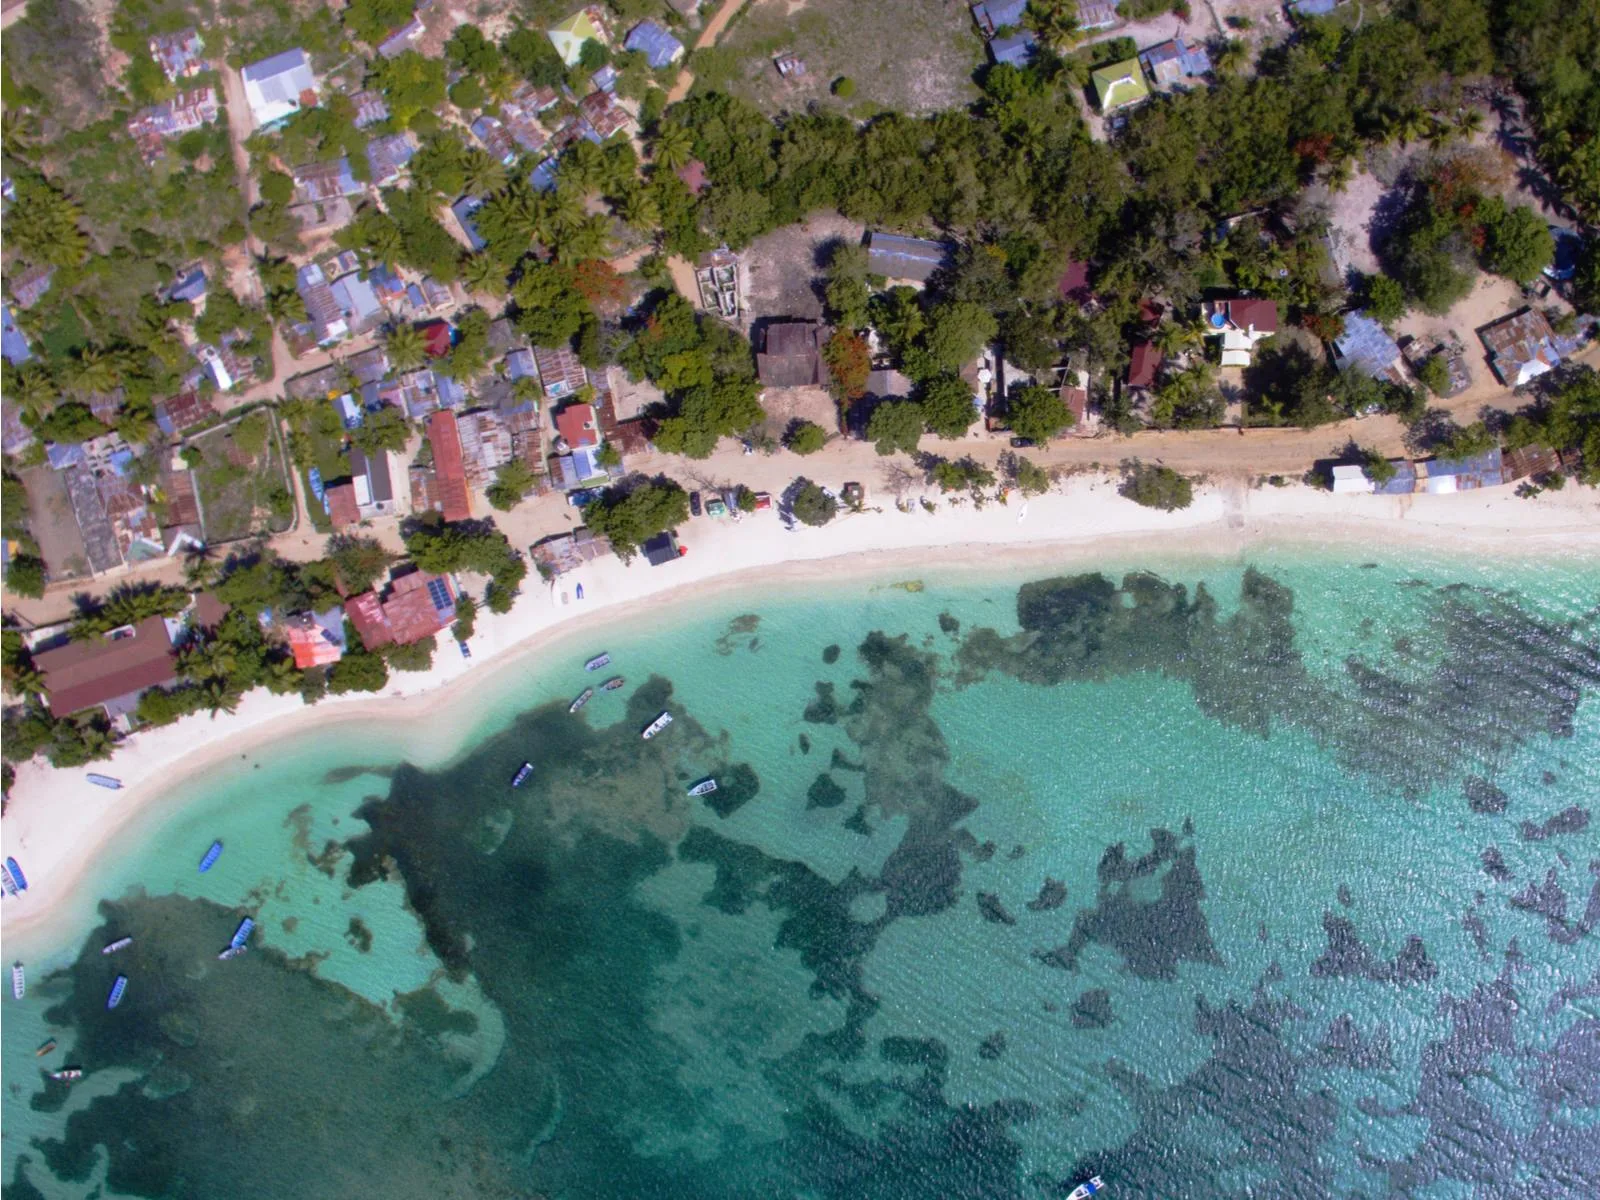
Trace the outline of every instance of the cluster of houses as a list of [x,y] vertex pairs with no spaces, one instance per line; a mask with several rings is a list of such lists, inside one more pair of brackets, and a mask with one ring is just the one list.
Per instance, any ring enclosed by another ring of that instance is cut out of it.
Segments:
[[[460,382],[430,365],[449,351],[453,334],[448,322],[437,318],[420,327],[430,361],[412,369],[394,370],[380,345],[288,381],[289,396],[332,405],[345,432],[353,433],[373,414],[391,406],[424,426],[429,449],[427,461],[410,466],[399,490],[389,454],[349,449],[349,477],[325,480],[315,468],[307,473],[310,492],[337,531],[383,515],[437,512],[450,522],[475,516],[473,496],[488,489],[502,468],[517,460],[529,469],[536,491],[558,490],[574,494],[609,482],[621,473],[620,457],[649,451],[648,429],[642,420],[619,418],[616,368],[588,371],[569,347],[531,347],[519,336],[508,319],[492,321],[487,338],[494,368],[480,378]],[[601,451],[609,443],[616,457]]]
[[[1179,38],[1169,39],[1140,52],[1136,57],[1104,66],[1092,72],[1091,83],[1100,111],[1107,115],[1129,108],[1149,98],[1153,89],[1190,85],[1211,73],[1212,66],[1206,49]],[[971,6],[972,15],[993,62],[1021,68],[1030,65],[1038,50],[1037,38],[1024,24],[1028,0],[986,0]],[[1116,5],[1108,0],[1086,0],[1077,5],[1078,29],[1081,35],[1103,33],[1123,24]]]
[[[150,689],[172,689],[179,684],[179,654],[217,627],[230,611],[211,591],[194,594],[187,608],[173,617],[154,616],[89,637],[74,637],[72,621],[34,628],[22,635],[44,683],[46,705],[57,719],[95,709],[104,713],[115,731],[131,731],[141,696]],[[349,651],[351,630],[369,652],[391,645],[407,645],[433,638],[455,621],[459,587],[452,578],[425,572],[408,563],[397,566],[380,586],[318,611],[280,613],[265,608],[256,615],[263,631],[288,649],[298,670],[332,666]]]

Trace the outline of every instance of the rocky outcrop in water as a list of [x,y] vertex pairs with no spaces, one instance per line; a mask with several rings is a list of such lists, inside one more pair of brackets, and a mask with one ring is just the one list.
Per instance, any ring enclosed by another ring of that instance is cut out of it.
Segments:
[[1428,957],[1421,937],[1408,935],[1401,950],[1392,961],[1386,961],[1375,955],[1361,940],[1352,922],[1331,912],[1324,912],[1323,924],[1328,944],[1324,954],[1311,964],[1310,973],[1316,977],[1362,977],[1376,982],[1406,984],[1427,982],[1437,976],[1438,968]]
[[1590,823],[1590,812],[1583,808],[1575,805],[1567,808],[1545,820],[1541,825],[1528,821],[1523,821],[1518,829],[1522,841],[1540,841],[1556,836],[1577,834],[1586,831]]
[[1050,911],[1060,907],[1067,899],[1067,888],[1064,882],[1047,877],[1036,898],[1027,902],[1025,908],[1034,913]]

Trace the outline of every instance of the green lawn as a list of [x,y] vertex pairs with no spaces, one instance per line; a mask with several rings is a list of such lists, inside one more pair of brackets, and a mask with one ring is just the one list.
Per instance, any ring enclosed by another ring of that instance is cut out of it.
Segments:
[[[293,494],[284,470],[284,459],[276,424],[269,410],[256,410],[267,415],[268,435],[264,446],[252,456],[236,437],[240,422],[202,434],[186,444],[200,449],[201,460],[195,472],[208,542],[231,542],[260,533],[278,533],[292,525],[292,508],[287,516],[281,510],[281,493]],[[280,497],[280,511],[274,511],[274,497]]]

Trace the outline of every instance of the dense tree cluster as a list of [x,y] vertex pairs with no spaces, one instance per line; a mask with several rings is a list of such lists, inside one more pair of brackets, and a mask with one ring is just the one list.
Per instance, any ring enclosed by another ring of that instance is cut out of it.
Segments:
[[624,560],[630,559],[649,538],[686,522],[689,517],[689,496],[676,482],[662,478],[651,481],[640,480],[624,487],[609,489],[603,497],[585,507],[584,520],[592,531],[609,539],[614,550]]

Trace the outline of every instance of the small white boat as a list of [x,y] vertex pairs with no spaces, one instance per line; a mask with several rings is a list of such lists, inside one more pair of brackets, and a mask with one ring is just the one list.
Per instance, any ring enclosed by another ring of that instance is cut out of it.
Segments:
[[669,712],[663,711],[643,730],[642,735],[643,739],[650,740],[672,723],[673,717]]
[[218,954],[217,958],[222,961],[227,961],[246,953],[249,949],[248,944],[240,944],[238,945],[231,945]]
[[62,1081],[72,1081],[82,1078],[84,1072],[81,1068],[73,1067],[68,1067],[47,1073],[50,1080]]
[[12,968],[12,990],[15,999],[19,1000],[23,999],[26,989],[25,971],[22,962],[16,961]]
[[1070,1194],[1067,1200],[1088,1200],[1103,1190],[1105,1186],[1101,1177],[1095,1176],[1077,1187]]
[[133,940],[132,936],[126,936],[115,940],[103,947],[101,951],[103,955],[109,955],[123,949],[132,944]]
[[593,688],[586,688],[569,704],[569,713],[576,713],[588,703],[595,693]]
[[688,795],[692,797],[707,795],[717,790],[717,781],[713,778],[708,778],[688,788]]
[[90,782],[98,786],[112,790],[121,790],[124,785],[120,779],[103,774],[89,773],[87,777]]
[[515,774],[511,782],[511,788],[519,788],[534,772],[534,768],[532,762],[524,762]]
[[596,671],[610,664],[611,660],[609,653],[603,653],[587,661],[584,667],[586,671]]

